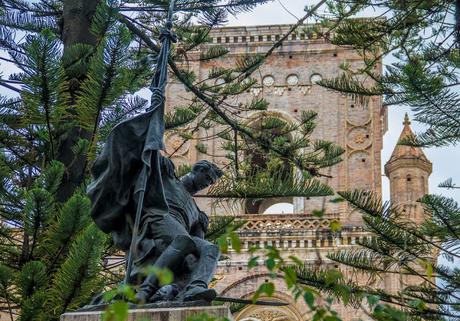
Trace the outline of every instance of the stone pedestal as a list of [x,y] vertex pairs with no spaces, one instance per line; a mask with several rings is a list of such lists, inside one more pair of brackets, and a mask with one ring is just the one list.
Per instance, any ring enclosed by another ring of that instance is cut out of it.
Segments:
[[[144,309],[135,309],[129,310],[127,321],[185,321],[190,317],[197,314],[205,313],[210,316],[217,317],[221,320],[224,318],[233,321],[233,318],[228,307],[222,306],[200,306],[198,307],[188,307],[166,308]],[[90,311],[86,312],[73,312],[62,314],[59,321],[101,321],[103,311]]]

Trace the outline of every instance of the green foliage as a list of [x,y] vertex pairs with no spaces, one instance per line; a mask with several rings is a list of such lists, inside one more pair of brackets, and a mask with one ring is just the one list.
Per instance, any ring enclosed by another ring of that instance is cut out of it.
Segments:
[[27,298],[31,297],[36,291],[42,290],[46,287],[48,278],[46,269],[46,265],[40,261],[29,261],[28,263],[24,264],[18,276],[18,281],[17,283],[22,297]]
[[[91,296],[104,284],[98,276],[101,268],[100,261],[105,238],[95,226],[90,224],[89,213],[90,201],[81,193],[74,194],[62,207],[58,205],[54,195],[63,176],[64,169],[61,163],[53,160],[29,188],[25,188],[16,195],[9,194],[10,189],[4,189],[1,195],[5,202],[2,210],[8,211],[10,207],[17,215],[14,222],[21,230],[10,228],[3,228],[0,238],[7,247],[1,248],[2,252],[0,267],[2,273],[0,297],[7,303],[22,306],[19,315],[20,320],[57,320],[61,314],[68,309],[74,309],[86,303]],[[17,198],[22,200],[20,204],[15,202]]]
[[165,124],[165,129],[169,130],[186,125],[195,120],[198,115],[201,111],[200,106],[190,106],[186,108],[182,107],[178,107],[174,109],[174,111],[167,113],[164,118]]
[[[449,267],[434,259],[434,253],[441,251],[450,260],[457,256],[459,210],[458,203],[441,196],[429,195],[423,197],[420,201],[425,208],[427,214],[425,222],[421,225],[417,225],[410,221],[404,213],[404,208],[381,203],[379,197],[367,191],[340,192],[339,195],[362,213],[365,231],[372,232],[372,235],[357,242],[359,246],[352,249],[337,251],[328,255],[328,259],[369,276],[369,280],[376,280],[385,274],[395,280],[406,280],[410,278],[417,281],[406,284],[397,292],[362,285],[350,280],[345,280],[337,270],[316,270],[306,265],[300,266],[295,270],[300,283],[314,287],[326,294],[335,296],[344,303],[357,307],[362,305],[363,300],[367,299],[370,309],[367,313],[375,320],[437,320],[443,317],[455,317],[456,292],[460,285],[458,281],[458,269]],[[435,283],[434,276],[442,282]],[[432,306],[438,306],[438,310]]]
[[162,286],[170,284],[174,281],[174,277],[173,272],[168,269],[164,268],[160,268],[153,266],[149,266],[144,272],[145,275],[149,275],[152,274],[156,276],[158,280],[158,283]]
[[100,260],[102,253],[104,238],[103,234],[93,223],[85,228],[77,238],[70,249],[65,260],[55,274],[51,285],[48,305],[51,310],[58,316],[68,309],[73,310],[88,302],[93,294],[99,292],[102,288],[101,280],[97,277],[100,270]]
[[213,197],[227,200],[232,199],[266,198],[277,197],[301,196],[308,197],[333,195],[332,189],[318,180],[311,178],[298,177],[298,175],[293,175],[286,177],[285,173],[278,174],[275,172],[269,172],[262,170],[258,170],[257,173],[252,173],[246,177],[241,177],[236,180],[232,177],[224,177],[209,189],[208,194]]
[[[458,91],[458,75],[459,59],[458,48],[459,38],[456,29],[458,25],[458,8],[450,1],[438,1],[431,3],[424,1],[410,1],[402,5],[398,2],[362,1],[351,1],[345,4],[335,1],[329,1],[329,10],[334,19],[323,20],[323,25],[334,28],[334,36],[332,42],[341,46],[345,45],[355,48],[362,59],[362,64],[344,65],[341,74],[332,79],[325,79],[319,84],[330,89],[338,91],[362,102],[367,101],[370,96],[383,94],[387,105],[407,105],[415,112],[415,120],[427,125],[427,130],[417,135],[416,141],[406,143],[419,146],[442,146],[458,143],[460,135],[458,118],[460,114]],[[377,9],[386,13],[389,18],[360,18],[348,19],[349,17],[371,8]],[[394,56],[393,62],[386,66],[382,75],[379,70],[382,58]]]
[[107,35],[106,44],[98,49],[90,62],[86,81],[81,86],[81,94],[77,103],[78,107],[79,124],[86,127],[89,130],[95,130],[95,124],[97,124],[100,114],[104,107],[111,105],[128,87],[128,77],[122,77],[128,56],[129,51],[128,48],[131,39],[129,33],[126,28],[120,27],[115,30],[113,35]]
[[218,215],[211,218],[210,225],[206,233],[206,239],[212,242],[214,242],[218,239],[222,237],[228,231],[235,231],[243,225],[244,225],[244,221],[238,220],[233,216]]
[[[204,61],[213,59],[221,57],[228,53],[229,50],[226,48],[222,46],[211,46],[207,51],[207,52],[201,54],[200,56],[200,60]],[[215,71],[213,73],[215,76]],[[213,78],[215,77],[210,77]]]
[[332,189],[315,178],[319,173],[320,168],[331,166],[340,162],[344,149],[330,142],[318,140],[310,140],[317,114],[310,111],[304,111],[301,115],[301,120],[299,124],[292,124],[270,112],[260,113],[256,123],[246,127],[254,136],[254,140],[249,140],[239,136],[235,137],[228,132],[223,132],[218,136],[223,140],[222,148],[228,152],[227,156],[235,167],[235,171],[227,173],[209,190],[208,194],[222,202],[231,199],[257,199],[273,197],[279,197],[302,196],[307,197],[332,195]]

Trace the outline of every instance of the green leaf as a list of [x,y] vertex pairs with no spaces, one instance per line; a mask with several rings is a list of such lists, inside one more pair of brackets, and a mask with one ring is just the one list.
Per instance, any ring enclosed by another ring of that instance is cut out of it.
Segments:
[[199,152],[203,154],[207,154],[207,146],[200,142],[196,144],[195,147],[197,150]]
[[338,198],[331,199],[330,202],[333,203],[340,203],[345,201],[345,199],[341,197],[336,197]]
[[426,310],[427,307],[425,302],[419,299],[415,299],[408,302],[408,305],[417,310],[422,311]]
[[102,317],[102,321],[125,321],[128,319],[128,315],[129,307],[127,302],[123,301],[115,301],[114,303],[110,304],[108,308],[104,313]]
[[266,282],[262,284],[261,284],[255,293],[252,299],[254,303],[258,298],[259,298],[261,294],[265,293],[267,296],[271,297],[273,294],[275,290],[275,285],[271,282]]
[[289,290],[291,288],[296,284],[297,280],[297,276],[294,270],[290,267],[284,267],[283,270],[284,274],[284,278],[286,285]]
[[53,195],[56,192],[60,185],[65,169],[65,165],[60,162],[52,160],[50,163],[41,175],[40,174],[39,182],[43,188]]
[[274,258],[268,258],[265,262],[266,267],[271,271],[275,268],[276,263]]
[[134,301],[135,299],[135,292],[132,287],[128,284],[122,284],[117,288],[117,292],[123,296],[125,298],[131,301]]
[[419,263],[425,270],[426,275],[428,279],[431,279],[433,275],[433,265],[427,260],[419,259],[418,261]]
[[272,296],[275,290],[275,285],[271,282],[264,282],[260,287],[260,291],[263,293],[267,294],[268,296]]
[[371,307],[375,306],[380,300],[380,297],[375,295],[370,295],[366,297],[367,299],[368,305]]
[[170,269],[166,268],[159,268],[155,266],[151,265],[151,266],[147,267],[145,271],[145,274],[150,275],[150,274],[154,274],[157,278],[158,279],[158,283],[162,286],[167,285],[172,283],[174,279],[174,275]]
[[252,268],[258,266],[258,262],[259,256],[254,256],[256,257],[251,257],[249,261],[248,262],[248,268]]
[[239,237],[237,233],[231,231],[230,236],[232,247],[232,249],[236,251],[238,254],[241,250],[241,242]]
[[335,269],[331,269],[329,270],[328,270],[325,277],[325,281],[327,285],[332,285],[342,278],[343,275],[342,274],[339,270]]
[[18,285],[21,291],[21,295],[25,298],[32,296],[35,292],[44,288],[48,283],[48,276],[46,266],[43,262],[39,261],[30,261],[23,266],[19,275],[18,280]]
[[71,246],[68,255],[55,274],[49,291],[49,298],[46,307],[58,315],[69,309],[75,309],[88,302],[93,295],[102,289],[102,281],[98,276],[101,270],[100,260],[102,256],[103,248],[105,237],[102,232],[92,223],[81,232]]
[[103,301],[106,302],[110,302],[115,298],[118,293],[118,291],[117,289],[114,289],[104,292],[103,297]]
[[322,217],[325,213],[325,211],[323,210],[313,210],[312,213],[312,215],[318,217]]
[[46,302],[47,296],[47,291],[43,289],[42,290],[38,290],[34,292],[32,296],[23,298],[21,305],[20,314],[20,321],[48,320],[51,319],[50,313],[51,311],[43,308]]
[[12,269],[2,264],[0,264],[0,287],[2,287],[2,291],[7,291],[7,289],[10,285],[13,278],[13,273]]
[[340,231],[342,227],[339,221],[335,220],[334,220],[329,223],[329,228],[330,228],[332,232],[336,232]]
[[313,292],[307,289],[304,294],[303,297],[306,303],[309,307],[311,309],[315,308],[314,307],[314,303],[315,299]]
[[119,301],[115,301],[111,306],[111,308],[114,314],[115,318],[116,321],[126,321],[128,316],[128,304],[127,302]]
[[219,246],[220,252],[224,254],[228,253],[228,248],[227,235],[225,234],[217,238],[217,242]]
[[303,262],[298,258],[295,256],[289,255],[291,256],[287,257],[293,261],[295,265],[299,266],[303,266]]

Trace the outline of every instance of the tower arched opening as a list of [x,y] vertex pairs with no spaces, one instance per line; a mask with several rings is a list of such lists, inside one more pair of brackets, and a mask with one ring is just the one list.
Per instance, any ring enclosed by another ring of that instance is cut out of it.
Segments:
[[[291,122],[283,118],[281,114],[269,112],[257,114],[248,125],[253,130],[259,134],[260,138],[269,142],[275,139],[282,140],[288,145],[292,140],[292,136],[288,129]],[[254,173],[259,171],[264,172],[270,171],[279,176],[282,181],[286,181],[292,179],[293,167],[288,163],[274,163],[268,151],[260,149],[258,146],[254,145],[244,151],[244,159],[250,163],[246,175],[254,175]],[[243,203],[245,214],[262,214],[271,206],[280,203],[287,203],[292,206],[293,200],[291,196],[288,198],[247,199]],[[293,212],[293,209],[288,211]]]

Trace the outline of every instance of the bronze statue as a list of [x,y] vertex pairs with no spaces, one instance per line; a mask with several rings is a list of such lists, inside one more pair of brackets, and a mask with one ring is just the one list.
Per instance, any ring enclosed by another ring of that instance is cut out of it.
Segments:
[[[165,194],[169,209],[169,214],[156,213],[154,208],[146,208],[143,225],[148,231],[143,232],[139,235],[149,236],[155,242],[153,251],[148,247],[141,255],[141,259],[136,259],[131,280],[135,281],[137,272],[147,265],[152,264],[159,268],[168,268],[174,272],[177,280],[176,289],[168,287],[170,291],[152,298],[158,291],[158,285],[155,275],[150,275],[144,279],[137,294],[137,299],[141,302],[159,301],[171,297],[171,291],[175,290],[179,292],[182,287],[183,291],[178,298],[183,301],[204,300],[210,302],[216,295],[215,291],[207,288],[214,274],[219,256],[219,251],[217,246],[208,242],[204,238],[208,225],[208,218],[204,212],[200,211],[193,199],[192,195],[214,183],[223,174],[217,166],[207,161],[200,161],[193,166],[191,173],[180,180],[175,176],[174,166],[170,160],[162,157],[162,175]],[[149,203],[149,194],[157,192],[153,190],[146,194],[145,204]]]
[[[204,239],[208,224],[208,216],[197,207],[192,195],[214,183],[223,173],[216,165],[204,160],[198,162],[192,167],[192,172],[180,180],[176,177],[173,163],[166,157],[159,155],[161,180],[163,185],[163,191],[168,207],[167,212],[157,206],[159,191],[155,182],[159,177],[148,177],[141,217],[140,229],[137,236],[132,236],[134,215],[138,204],[135,191],[137,186],[127,186],[128,193],[122,191],[127,188],[116,182],[118,176],[107,170],[107,165],[113,157],[105,148],[93,167],[93,180],[88,189],[88,194],[92,200],[92,216],[97,225],[105,232],[112,234],[115,244],[125,251],[130,251],[132,239],[136,243],[133,255],[133,267],[127,279],[130,284],[140,285],[137,295],[138,301],[144,303],[172,299],[171,292],[177,291],[173,298],[180,294],[178,298],[183,301],[205,300],[210,302],[215,296],[215,292],[207,287],[213,276],[219,256],[218,247]],[[144,276],[143,270],[151,264],[159,268],[168,268],[173,271],[177,280],[174,287],[168,287],[169,292],[156,294],[159,289],[155,275]],[[127,175],[137,170],[130,168],[139,164],[134,156],[129,163],[121,162],[126,172],[126,177],[121,177],[126,185],[126,181],[136,182],[135,177]]]

